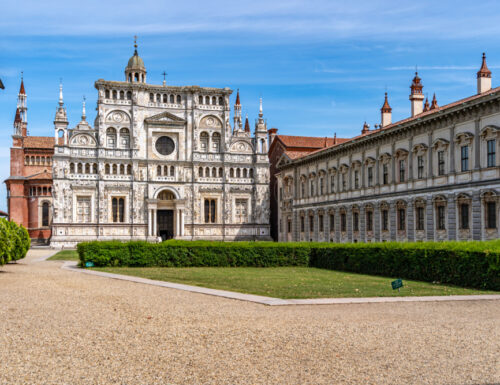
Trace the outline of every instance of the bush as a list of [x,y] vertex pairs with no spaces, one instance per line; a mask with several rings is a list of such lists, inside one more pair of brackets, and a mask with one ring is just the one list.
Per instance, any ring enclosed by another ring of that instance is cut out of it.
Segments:
[[500,241],[476,242],[370,243],[344,244],[322,243],[227,242],[169,240],[165,242],[154,244],[141,241],[133,241],[125,243],[114,241],[80,243],[77,247],[82,267],[90,260],[95,266],[186,267],[203,266],[238,267],[307,266],[319,268],[432,282],[434,281],[466,287],[500,290]]
[[0,265],[7,263],[10,261],[15,261],[25,257],[30,246],[30,240],[28,232],[23,226],[7,220],[3,218],[0,218]]

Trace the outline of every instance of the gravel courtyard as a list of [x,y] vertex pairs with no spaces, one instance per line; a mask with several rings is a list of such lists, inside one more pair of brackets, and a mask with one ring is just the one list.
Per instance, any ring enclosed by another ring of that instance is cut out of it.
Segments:
[[62,262],[54,261],[37,262],[47,251],[32,250],[27,258],[19,263],[0,267],[0,384],[263,384],[500,384],[500,301],[439,302],[273,307],[87,275],[60,269]]

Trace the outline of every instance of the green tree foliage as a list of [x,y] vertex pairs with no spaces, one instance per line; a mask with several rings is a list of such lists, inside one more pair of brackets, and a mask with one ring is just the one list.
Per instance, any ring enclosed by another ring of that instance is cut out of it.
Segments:
[[0,218],[0,265],[7,263],[10,261],[15,261],[25,257],[30,247],[30,240],[28,232],[23,226],[7,220],[3,218]]

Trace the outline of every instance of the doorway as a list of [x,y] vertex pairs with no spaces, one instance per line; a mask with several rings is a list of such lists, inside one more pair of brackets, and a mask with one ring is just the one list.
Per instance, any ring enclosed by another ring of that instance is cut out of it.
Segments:
[[174,210],[157,210],[157,217],[158,235],[161,237],[162,241],[174,238]]

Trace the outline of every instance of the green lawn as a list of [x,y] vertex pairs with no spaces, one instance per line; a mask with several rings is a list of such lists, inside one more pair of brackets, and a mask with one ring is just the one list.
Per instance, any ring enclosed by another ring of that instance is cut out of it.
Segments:
[[414,296],[480,294],[497,293],[499,292],[483,291],[416,281],[403,280],[404,285],[399,294],[397,290],[392,290],[391,285],[392,278],[365,275],[303,267],[271,267],[267,268],[217,267],[170,268],[158,267],[145,268],[133,267],[104,267],[92,269],[112,273],[137,276],[151,279],[232,291],[286,299],[350,297]]
[[49,258],[48,260],[66,260],[77,261],[79,260],[77,251],[75,250],[61,250],[56,254]]

